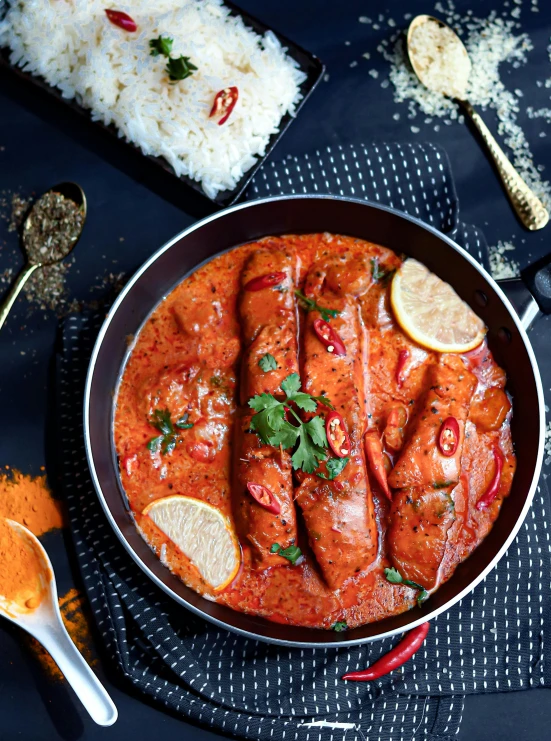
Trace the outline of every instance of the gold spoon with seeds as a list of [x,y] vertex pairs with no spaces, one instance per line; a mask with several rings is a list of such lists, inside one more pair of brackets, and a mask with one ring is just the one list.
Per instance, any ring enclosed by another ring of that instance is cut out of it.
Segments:
[[66,182],[55,186],[39,198],[33,205],[25,220],[22,231],[22,242],[27,261],[3,303],[0,309],[0,329],[1,329],[14,303],[27,281],[37,269],[58,263],[68,256],[78,242],[86,219],[87,205],[85,194],[77,183]]
[[[506,156],[478,113],[474,109],[466,97],[471,65],[467,50],[456,33],[448,26],[438,19],[428,15],[418,15],[411,21],[407,35],[407,46],[410,63],[420,82],[431,91],[440,93],[456,100],[468,115],[481,136],[496,166],[504,187],[516,213],[524,226],[530,230],[539,230],[546,226],[549,220],[548,211],[540,200],[525,182]],[[431,32],[434,52],[429,48],[425,33]],[[454,68],[450,75],[452,63]]]

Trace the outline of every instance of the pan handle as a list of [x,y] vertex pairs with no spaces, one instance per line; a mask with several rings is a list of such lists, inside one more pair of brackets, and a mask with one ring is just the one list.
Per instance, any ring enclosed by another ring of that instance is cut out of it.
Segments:
[[521,275],[530,292],[538,304],[541,311],[545,314],[551,314],[551,256],[548,256],[538,261],[524,270]]
[[511,279],[504,279],[497,281],[498,284],[512,304],[521,321],[523,327],[527,332],[533,323],[541,314],[538,304],[524,282],[521,278],[513,278]]
[[513,305],[520,319],[525,330],[529,329],[535,320],[542,314],[551,314],[551,256],[546,256],[521,272],[521,278],[506,279],[497,281],[499,285]]

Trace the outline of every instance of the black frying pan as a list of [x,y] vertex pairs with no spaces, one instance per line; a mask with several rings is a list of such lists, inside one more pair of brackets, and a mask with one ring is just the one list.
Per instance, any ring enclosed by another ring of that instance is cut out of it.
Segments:
[[[409,629],[447,609],[473,589],[497,563],[517,533],[527,513],[536,488],[542,463],[545,419],[542,384],[534,355],[525,330],[538,312],[538,305],[520,281],[511,281],[521,318],[496,283],[468,254],[447,237],[418,220],[396,210],[356,200],[317,195],[272,198],[232,207],[195,224],[159,249],[132,278],[114,304],[100,332],[89,366],[84,403],[86,450],[94,484],[108,520],[129,554],[149,577],[178,603],[215,624],[251,638],[287,645],[308,646],[328,645],[341,646],[367,642]],[[363,238],[416,258],[453,286],[460,296],[481,316],[488,328],[488,342],[498,362],[506,369],[514,406],[512,432],[517,454],[517,468],[510,496],[505,500],[497,522],[485,540],[423,607],[342,633],[280,625],[209,602],[186,586],[165,568],[136,531],[120,483],[113,439],[114,396],[128,353],[127,337],[136,334],[157,304],[192,271],[221,252],[264,236],[288,233],[312,233],[325,231]],[[543,310],[551,311],[550,268],[532,271],[527,278]]]

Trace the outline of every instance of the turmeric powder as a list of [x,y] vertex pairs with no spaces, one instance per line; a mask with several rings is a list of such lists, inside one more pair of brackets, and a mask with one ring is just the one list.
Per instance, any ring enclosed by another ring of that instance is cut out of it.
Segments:
[[7,473],[0,473],[0,517],[12,519],[28,528],[34,534],[38,536],[52,529],[66,526],[66,517],[63,504],[53,498],[46,482],[46,476],[32,477],[14,470],[11,475]]
[[4,518],[0,518],[0,596],[5,598],[9,603],[14,603],[20,608],[31,610],[36,609],[40,603],[42,594],[44,588],[40,577],[43,571],[42,563],[35,551],[8,523]]

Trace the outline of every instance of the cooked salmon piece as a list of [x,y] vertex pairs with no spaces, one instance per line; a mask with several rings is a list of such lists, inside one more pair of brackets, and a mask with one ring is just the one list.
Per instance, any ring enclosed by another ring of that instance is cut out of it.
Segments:
[[[426,378],[427,391],[416,415],[410,424],[405,443],[400,456],[388,478],[391,488],[429,487],[455,484],[459,481],[461,455],[464,441],[465,425],[472,397],[477,384],[477,379],[465,366],[460,357],[455,355],[443,355],[439,363],[428,368]],[[453,417],[457,420],[459,429],[459,442],[454,454],[448,457],[443,455],[438,446],[438,438],[443,422],[449,417]]]
[[[232,502],[235,521],[240,538],[252,547],[256,568],[263,569],[278,565],[289,565],[289,561],[269,550],[277,544],[283,550],[297,543],[297,528],[290,452],[264,444],[256,434],[249,431],[252,414],[247,404],[250,398],[261,393],[282,395],[281,382],[292,373],[298,373],[297,340],[297,311],[294,290],[298,261],[283,250],[263,248],[253,252],[245,264],[241,278],[241,290],[239,312],[244,348],[241,383],[241,412],[235,428]],[[277,503],[278,513],[270,511],[251,494],[247,484],[266,488]],[[268,280],[266,286],[257,290],[249,290],[250,283],[274,275],[279,279],[275,282]],[[260,359],[271,355],[277,367],[266,371],[260,366]]]
[[[343,255],[322,260],[313,265],[307,277],[305,293],[322,307],[338,311],[338,315],[330,320],[330,326],[339,336],[346,349],[346,355],[337,355],[322,343],[314,329],[314,323],[322,317],[318,311],[309,311],[304,324],[302,378],[304,391],[314,396],[325,395],[343,419],[350,439],[349,462],[341,473],[333,480],[322,480],[315,474],[304,474],[295,498],[303,513],[311,547],[327,584],[334,589],[343,584],[348,578],[365,569],[375,560],[377,549],[377,532],[373,502],[368,480],[362,442],[365,426],[363,410],[365,356],[366,348],[356,295],[369,287],[371,273],[363,261]],[[318,405],[318,414],[325,416],[331,411]]]
[[390,526],[387,534],[390,559],[403,578],[413,581],[428,590],[437,585],[438,571],[444,555],[449,530],[455,519],[455,514],[452,496],[453,485],[440,489],[430,487],[410,489],[403,489],[395,493],[390,516]]

